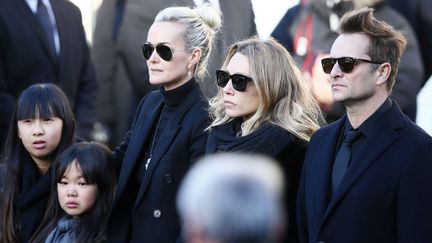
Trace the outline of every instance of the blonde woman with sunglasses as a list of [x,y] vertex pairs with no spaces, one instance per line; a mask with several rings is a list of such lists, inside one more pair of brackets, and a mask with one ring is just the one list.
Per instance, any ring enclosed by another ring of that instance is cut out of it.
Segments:
[[205,73],[215,34],[221,25],[221,13],[207,4],[195,9],[184,7],[170,7],[159,12],[149,30],[147,38],[141,46],[142,53],[147,62],[150,83],[161,88],[144,97],[139,106],[132,126],[124,140],[115,151],[115,157],[118,162],[119,176],[115,201],[108,225],[108,237],[110,242],[147,242],[170,243],[176,242],[180,236],[180,225],[175,206],[175,199],[179,184],[192,163],[204,154],[207,136],[204,130],[208,125],[207,103],[195,78],[202,78]]
[[298,68],[294,64],[290,55],[281,45],[272,39],[264,40],[255,37],[235,43],[228,50],[222,69],[217,71],[217,84],[220,88],[217,95],[210,102],[210,114],[214,120],[208,129],[210,131],[206,149],[206,153],[212,153],[230,151],[264,154],[279,161],[284,170],[288,185],[285,191],[285,196],[288,214],[288,226],[286,230],[286,237],[283,242],[296,242],[297,236],[295,213],[296,192],[307,144],[312,135],[319,127],[323,117],[317,104],[310,94]]

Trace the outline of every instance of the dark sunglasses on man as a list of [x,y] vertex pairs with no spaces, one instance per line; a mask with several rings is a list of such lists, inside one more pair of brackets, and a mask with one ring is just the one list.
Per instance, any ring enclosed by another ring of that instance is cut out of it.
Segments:
[[[172,59],[174,51],[168,46],[164,44],[160,43],[155,46],[150,43],[146,42],[147,43],[142,43],[141,46],[142,53],[145,59],[148,60],[149,60],[154,50],[156,50],[157,54],[164,60],[166,61],[170,61]],[[185,51],[183,50],[178,50],[180,51],[176,51],[176,52]]]
[[321,60],[321,62],[323,70],[326,74],[330,74],[333,68],[337,61],[341,71],[345,73],[349,73],[352,72],[355,66],[362,62],[377,64],[381,64],[384,62],[378,62],[364,59],[360,59],[351,57],[342,57],[338,58],[325,58]]
[[235,90],[240,92],[244,92],[246,90],[247,84],[248,82],[252,81],[252,78],[241,74],[236,74],[230,75],[227,71],[221,70],[216,70],[216,74],[217,84],[219,87],[224,88],[230,80],[232,81],[232,85]]

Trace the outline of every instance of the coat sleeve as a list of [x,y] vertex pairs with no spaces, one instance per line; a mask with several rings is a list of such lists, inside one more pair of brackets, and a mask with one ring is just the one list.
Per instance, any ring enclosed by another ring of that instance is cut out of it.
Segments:
[[115,99],[112,98],[115,93],[115,83],[116,73],[118,68],[116,64],[117,60],[116,47],[113,38],[113,22],[114,8],[116,1],[114,0],[104,0],[102,3],[97,15],[91,54],[95,69],[99,86],[98,92],[97,103],[98,120],[108,126],[116,122],[115,113],[111,111],[115,105]]
[[398,197],[397,217],[399,238],[399,242],[403,243],[414,242],[432,242],[432,229],[431,225],[432,213],[432,143],[430,139],[427,143],[420,147],[416,154],[417,156],[411,161],[407,165],[403,172],[400,182]]
[[305,158],[301,176],[300,178],[299,187],[297,195],[297,219],[298,235],[300,242],[309,242],[308,237],[308,228],[306,204],[306,186],[307,170],[311,155],[309,149],[311,147],[308,147],[308,151]]
[[81,47],[80,45],[83,60],[82,65],[80,69],[81,74],[79,78],[79,82],[76,101],[75,106],[75,111],[78,128],[78,135],[86,139],[90,139],[90,134],[96,121],[96,105],[97,91],[98,87],[95,74],[93,65],[91,61],[89,48],[86,39],[84,29],[81,23],[82,23],[81,13],[77,10],[78,21],[80,30],[78,34],[81,36]]
[[147,99],[150,94],[148,94],[141,100],[135,112],[134,118],[131,127],[126,133],[123,139],[118,146],[114,149],[113,154],[113,156],[115,164],[115,168],[118,173],[120,172],[122,161],[127,149],[131,138],[132,132],[134,129],[135,125],[137,122],[139,115],[140,117],[141,110],[144,106],[143,104],[145,103]]
[[[11,94],[7,83],[6,76],[5,72],[6,72],[4,56],[4,47],[2,38],[0,38],[0,141],[5,141],[7,135],[8,127],[12,113],[13,107],[15,102],[15,98]],[[0,23],[0,35],[6,32],[1,21]]]

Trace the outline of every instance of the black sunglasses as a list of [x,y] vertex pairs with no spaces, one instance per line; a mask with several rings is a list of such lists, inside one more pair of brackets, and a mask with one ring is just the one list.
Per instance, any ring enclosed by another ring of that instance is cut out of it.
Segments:
[[341,57],[339,58],[325,58],[321,60],[321,62],[323,70],[326,74],[330,74],[333,68],[336,63],[337,62],[342,72],[347,73],[349,73],[353,71],[354,67],[360,63],[360,62],[364,62],[376,64],[381,64],[384,62],[378,62],[369,60],[353,58],[354,57]]
[[230,75],[227,71],[221,70],[216,70],[217,85],[222,88],[224,88],[231,79],[232,81],[232,85],[235,90],[242,92],[246,90],[247,84],[248,82],[252,81],[252,78],[241,74],[236,74]]
[[142,53],[143,55],[146,60],[150,60],[149,59],[156,48],[156,51],[161,58],[166,61],[170,61],[172,59],[173,53],[172,49],[168,46],[164,44],[158,44],[155,46],[149,43],[144,43],[141,45]]

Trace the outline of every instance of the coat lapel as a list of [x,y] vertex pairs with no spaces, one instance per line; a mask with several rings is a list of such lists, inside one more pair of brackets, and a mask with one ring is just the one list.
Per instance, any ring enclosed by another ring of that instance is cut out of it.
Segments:
[[346,119],[346,115],[345,117],[339,120],[333,125],[334,127],[327,130],[325,134],[322,134],[321,139],[321,143],[316,146],[320,149],[315,154],[319,157],[315,157],[314,161],[314,178],[315,176],[314,183],[316,183],[312,186],[314,189],[314,197],[317,199],[313,200],[313,209],[318,219],[323,218],[324,213],[325,213],[329,198],[329,188],[330,190],[332,167],[336,148],[340,132]]
[[399,136],[396,130],[403,125],[403,115],[393,102],[393,106],[386,113],[379,123],[375,128],[371,135],[367,137],[362,148],[359,148],[358,152],[359,156],[353,159],[349,168],[333,198],[331,200],[328,206],[322,222],[324,222],[339,201],[343,199],[344,195],[348,192],[355,183],[386,149],[397,140]]
[[152,159],[141,183],[135,206],[139,205],[149,185],[154,172],[161,159],[175,139],[176,136],[181,127],[181,123],[185,115],[191,107],[200,97],[198,93],[199,89],[199,85],[186,96],[184,101],[178,106],[167,126],[164,130],[161,136],[157,145],[154,149]]
[[116,197],[117,198],[121,195],[128,181],[137,162],[142,162],[138,161],[139,157],[144,145],[152,131],[152,126],[157,120],[159,116],[161,110],[163,106],[162,99],[147,114],[143,114],[136,122],[132,130],[131,137],[129,143],[132,147],[128,147],[122,162],[121,172],[119,176]]
[[[54,65],[56,62],[51,52],[51,50],[49,46],[48,41],[43,29],[36,16],[24,0],[14,0],[16,1],[11,1],[18,5],[17,6],[23,17],[26,21],[31,27],[34,30],[38,40],[39,40],[44,50],[49,57],[51,61],[52,61]],[[53,9],[54,11],[54,6]]]
[[160,161],[162,156],[168,148],[171,143],[174,139],[177,133],[180,128],[180,125],[174,122],[170,122],[170,123],[165,129],[162,134],[156,147],[154,148],[155,150],[148,168],[145,174],[139,190],[136,202],[135,207],[140,204],[143,197],[149,185],[154,172],[157,166]]

